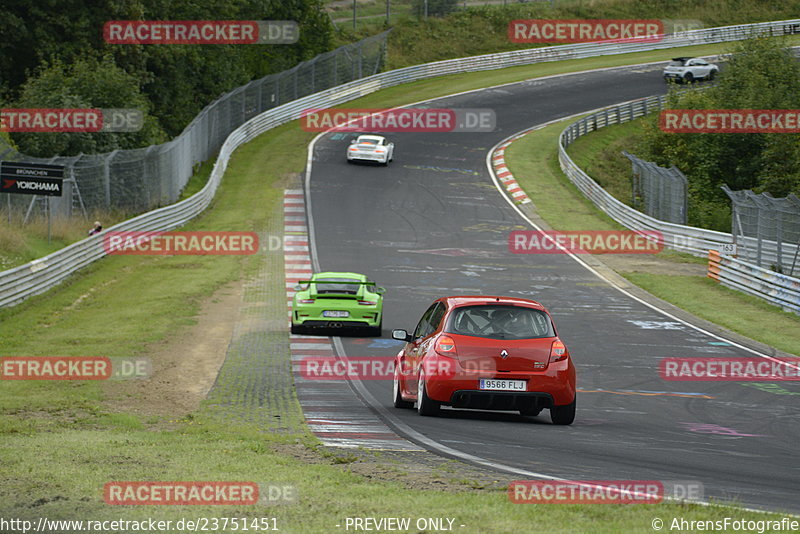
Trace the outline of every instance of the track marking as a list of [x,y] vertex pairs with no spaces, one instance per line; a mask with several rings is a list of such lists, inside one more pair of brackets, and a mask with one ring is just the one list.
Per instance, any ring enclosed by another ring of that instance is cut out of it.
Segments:
[[[399,436],[357,398],[345,380],[309,380],[302,377],[301,362],[306,357],[335,357],[335,351],[330,337],[297,335],[291,334],[289,346],[293,373],[298,399],[306,419],[306,423],[317,438],[326,446],[345,448],[362,448],[372,450],[393,450],[418,451],[423,450]],[[305,198],[302,189],[286,189],[284,193],[284,263],[288,325],[291,325],[291,308],[295,287],[300,280],[307,280],[314,271],[309,249],[309,233],[306,225]]]

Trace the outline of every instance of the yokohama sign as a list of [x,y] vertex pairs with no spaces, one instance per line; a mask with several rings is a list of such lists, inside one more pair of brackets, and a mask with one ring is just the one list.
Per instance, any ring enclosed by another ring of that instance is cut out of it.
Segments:
[[62,196],[63,188],[63,166],[58,166],[32,163],[2,162],[0,166],[0,192],[4,193],[52,196]]

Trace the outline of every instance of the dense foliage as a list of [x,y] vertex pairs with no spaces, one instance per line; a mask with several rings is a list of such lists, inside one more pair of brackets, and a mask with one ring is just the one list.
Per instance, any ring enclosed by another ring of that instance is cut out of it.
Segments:
[[[791,193],[800,194],[800,134],[778,133],[665,133],[659,129],[658,116],[647,121],[644,134],[636,154],[664,166],[675,165],[687,175],[690,192],[690,224],[729,231],[729,202],[720,185],[726,184],[733,190],[751,189],[757,192],[767,192],[779,198]],[[701,91],[672,90],[668,107],[674,109],[800,109],[800,64],[789,50],[774,40],[756,38],[739,43],[721,73],[718,84]]]
[[[81,134],[12,134],[22,152],[40,156],[63,155],[145,146],[179,134],[201,109],[226,92],[253,79],[284,70],[332,48],[332,25],[319,0],[218,0],[214,2],[196,2],[183,0],[4,0],[0,13],[0,97],[5,107],[61,107],[73,102],[72,107],[138,107],[146,112],[146,127],[139,135]],[[110,45],[103,41],[103,24],[111,20],[294,20],[300,24],[300,41],[290,45]]]

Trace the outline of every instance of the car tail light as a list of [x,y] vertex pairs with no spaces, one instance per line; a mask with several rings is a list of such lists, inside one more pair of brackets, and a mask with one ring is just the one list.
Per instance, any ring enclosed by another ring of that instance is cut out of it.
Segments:
[[555,362],[560,361],[566,359],[567,355],[567,351],[565,346],[562,341],[557,339],[551,344],[550,358],[549,362]]
[[457,352],[455,342],[452,337],[445,335],[441,335],[437,340],[435,344],[435,351],[439,354],[444,356],[455,357],[457,356]]
[[377,153],[383,153],[386,151],[383,149],[375,149],[374,151]]
[[349,150],[352,151],[356,151],[359,149],[356,147],[350,147]]
[[358,304],[361,305],[366,305],[370,306],[378,304],[377,303],[377,301],[358,300]]
[[301,304],[312,304],[316,301],[313,299],[299,299],[297,302]]

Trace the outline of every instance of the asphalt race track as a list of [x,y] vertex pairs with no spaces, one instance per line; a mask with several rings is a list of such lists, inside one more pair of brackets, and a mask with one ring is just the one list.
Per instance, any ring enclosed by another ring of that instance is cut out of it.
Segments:
[[695,480],[704,484],[705,500],[735,500],[748,507],[800,512],[800,462],[796,453],[800,437],[800,387],[797,382],[779,382],[782,395],[737,382],[670,382],[659,379],[658,361],[665,357],[754,356],[745,351],[667,317],[624,294],[564,254],[514,255],[506,249],[509,230],[530,228],[495,188],[485,164],[487,151],[504,138],[532,126],[599,107],[667,91],[657,66],[600,71],[520,83],[436,100],[427,107],[492,108],[497,114],[497,129],[490,133],[387,133],[396,146],[394,161],[387,167],[346,164],[344,151],[353,134],[325,134],[315,145],[308,191],[318,265],[321,269],[365,272],[387,288],[383,339],[341,338],[346,356],[393,357],[400,343],[387,338],[392,327],[411,330],[432,299],[451,294],[495,294],[534,298],[552,311],[559,333],[571,351],[578,371],[578,409],[575,424],[564,428],[551,425],[547,409],[535,418],[506,413],[446,410],[441,418],[419,417],[415,411],[391,409],[391,381],[363,381],[363,385],[377,399],[388,424],[403,433],[398,421],[443,446],[490,461],[549,476],[582,480]]

